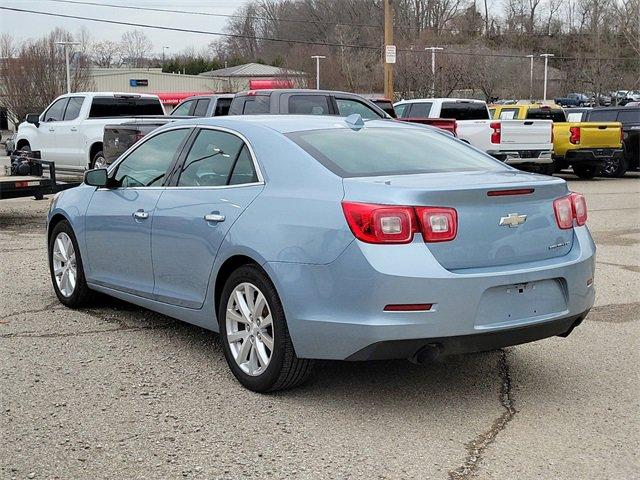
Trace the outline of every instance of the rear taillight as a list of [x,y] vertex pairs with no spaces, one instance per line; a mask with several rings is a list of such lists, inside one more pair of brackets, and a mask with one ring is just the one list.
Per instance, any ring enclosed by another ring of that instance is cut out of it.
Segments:
[[490,127],[493,131],[491,134],[491,143],[495,144],[499,144],[501,141],[501,123],[499,122],[490,122]]
[[571,144],[575,144],[576,145],[580,143],[581,135],[581,131],[580,127],[573,126],[569,128],[570,135],[569,140]]
[[421,232],[425,242],[440,242],[453,240],[457,234],[457,213],[455,209],[442,207],[422,207],[383,205],[351,202],[343,202],[342,207],[348,224],[355,237],[363,242],[377,244],[402,244],[412,242],[415,232]]
[[415,215],[412,207],[393,206],[372,204],[343,202],[342,207],[349,226],[354,235],[360,240],[369,243],[408,243],[412,241],[415,229]]
[[587,218],[587,208],[584,196],[578,193],[571,193],[570,195],[555,200],[553,204],[556,220],[559,228],[564,229],[573,228],[575,219],[576,225],[581,226],[585,225]]
[[415,207],[416,212],[423,237],[426,242],[436,242],[451,241],[456,237],[457,231],[457,214],[456,210],[452,208],[434,207]]

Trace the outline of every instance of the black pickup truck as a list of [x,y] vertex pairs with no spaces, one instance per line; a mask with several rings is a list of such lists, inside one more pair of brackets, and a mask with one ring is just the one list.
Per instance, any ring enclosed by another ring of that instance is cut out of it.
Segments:
[[227,115],[234,94],[213,94],[189,97],[177,105],[170,115],[136,117],[131,121],[121,124],[104,126],[103,151],[107,165],[111,164],[123,153],[139,140],[152,131],[161,126],[174,121],[196,117],[207,117]]
[[626,107],[611,107],[595,108],[587,112],[584,121],[588,122],[609,121],[616,121],[622,123],[624,157],[618,157],[614,157],[603,165],[602,174],[608,177],[622,177],[629,170],[634,171],[640,169],[640,107]]

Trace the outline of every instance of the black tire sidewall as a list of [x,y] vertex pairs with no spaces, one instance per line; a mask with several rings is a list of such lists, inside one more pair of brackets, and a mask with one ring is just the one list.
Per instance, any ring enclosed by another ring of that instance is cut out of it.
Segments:
[[94,169],[95,167],[97,157],[101,156],[104,157],[103,150],[100,150],[94,154],[91,160],[90,167],[90,169]]
[[[83,305],[86,301],[88,286],[87,288],[84,272],[82,260],[76,237],[68,221],[64,220],[55,225],[51,233],[48,243],[48,258],[51,281],[56,295],[60,302],[66,306],[73,308]],[[76,285],[73,294],[66,298],[60,291],[56,283],[53,265],[53,245],[57,236],[62,232],[66,233],[71,239],[76,255],[76,274],[77,272]]]
[[[288,341],[288,332],[283,308],[275,287],[266,274],[256,265],[246,265],[233,272],[227,280],[223,289],[218,310],[218,321],[222,346],[226,360],[232,372],[241,384],[252,391],[261,392],[269,391],[278,381],[285,359],[285,348]],[[237,365],[229,346],[226,333],[226,309],[229,298],[236,286],[245,282],[253,284],[263,293],[270,309],[273,323],[274,348],[269,364],[264,372],[257,376],[251,376],[247,374]]]

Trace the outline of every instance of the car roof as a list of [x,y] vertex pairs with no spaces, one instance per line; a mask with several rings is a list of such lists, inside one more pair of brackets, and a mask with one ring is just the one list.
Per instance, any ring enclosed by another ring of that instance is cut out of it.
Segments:
[[[167,128],[183,125],[190,125],[220,127],[232,129],[241,133],[257,128],[274,131],[284,134],[300,131],[331,129],[347,129],[353,127],[346,121],[346,117],[334,115],[232,115],[228,116],[194,118],[186,120],[181,120],[167,124]],[[420,125],[414,125],[409,123],[396,121],[392,119],[377,119],[373,120],[365,120],[365,127],[400,128],[425,129]]]
[[235,97],[235,93],[217,93],[215,94],[207,94],[195,95],[187,97],[180,101],[180,103],[182,103],[189,100],[200,99],[224,98],[231,98]]
[[318,95],[336,94],[354,96],[362,97],[359,95],[351,92],[347,92],[334,90],[327,90],[305,89],[300,88],[298,89],[260,89],[243,91],[236,94],[236,96],[263,95],[270,95],[274,93],[279,94],[302,93],[300,94]]
[[401,100],[395,103],[397,104],[406,103],[414,103],[437,102],[452,102],[473,103],[479,103],[486,104],[486,102],[482,100],[475,99],[457,98],[422,98],[420,99]]

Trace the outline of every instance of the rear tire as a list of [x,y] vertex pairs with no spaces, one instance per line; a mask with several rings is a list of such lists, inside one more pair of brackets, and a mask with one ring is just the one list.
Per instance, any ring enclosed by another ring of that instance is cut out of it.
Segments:
[[585,165],[575,165],[572,167],[574,172],[579,178],[587,180],[593,179],[597,174],[598,170],[595,166]]
[[48,247],[48,255],[51,280],[57,297],[62,304],[71,308],[77,308],[90,304],[94,298],[94,292],[89,289],[86,282],[81,255],[73,229],[67,221],[64,220],[55,225],[49,239]]
[[612,158],[605,162],[602,168],[602,175],[606,177],[613,178],[622,178],[628,170],[628,165],[626,159],[620,156],[612,157]]
[[233,272],[226,282],[221,296],[218,313],[221,341],[225,357],[232,372],[238,381],[248,389],[257,392],[271,392],[295,387],[305,381],[311,372],[313,360],[297,358],[288,330],[284,311],[274,285],[262,269],[256,265],[245,265]]

